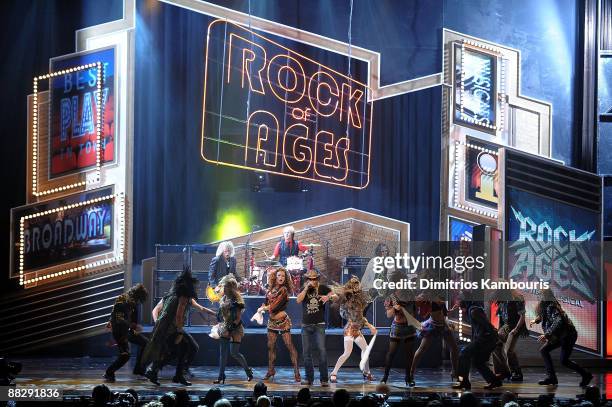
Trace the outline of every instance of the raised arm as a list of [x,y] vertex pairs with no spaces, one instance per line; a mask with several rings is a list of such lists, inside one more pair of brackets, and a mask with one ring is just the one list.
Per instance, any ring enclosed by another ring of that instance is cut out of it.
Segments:
[[297,304],[302,303],[305,298],[307,292],[310,287],[310,285],[308,284],[306,284],[303,290],[297,295],[296,300]]

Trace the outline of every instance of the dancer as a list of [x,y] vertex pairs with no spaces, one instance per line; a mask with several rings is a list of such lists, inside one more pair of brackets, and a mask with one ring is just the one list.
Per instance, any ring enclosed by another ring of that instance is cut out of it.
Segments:
[[496,294],[497,314],[500,319],[500,327],[498,331],[499,340],[495,350],[492,355],[494,366],[494,371],[500,379],[508,378],[514,382],[523,382],[523,377],[522,372],[516,351],[515,350],[519,337],[529,336],[525,320],[525,302],[523,297],[517,289],[511,290],[499,290]]
[[447,322],[447,318],[448,311],[445,303],[439,295],[432,293],[423,293],[416,297],[416,304],[420,306],[420,314],[425,317],[430,317],[422,324],[422,328],[418,335],[422,340],[414,356],[411,367],[410,377],[414,378],[415,370],[424,354],[436,338],[440,337],[445,343],[449,350],[452,369],[451,375],[453,379],[457,377],[458,354],[458,348],[451,329]]
[[172,381],[187,386],[192,385],[184,378],[184,373],[190,362],[194,359],[198,349],[198,345],[192,336],[183,329],[189,309],[193,301],[197,300],[196,286],[199,281],[192,276],[190,268],[186,266],[182,273],[177,277],[168,293],[163,299],[161,310],[157,314],[157,319],[152,334],[151,339],[144,352],[143,359],[145,364],[152,363],[144,375],[153,383],[159,386],[158,373],[166,360],[173,347],[176,349],[177,360],[176,371]]
[[239,292],[236,279],[231,275],[227,275],[221,279],[220,283],[222,296],[219,305],[220,305],[217,316],[220,321],[218,333],[220,337],[219,356],[219,372],[218,379],[213,382],[214,384],[224,383],[225,379],[225,369],[227,362],[228,353],[240,364],[245,371],[248,381],[252,381],[253,373],[252,369],[248,367],[245,357],[239,351],[241,341],[244,335],[244,331],[241,317],[245,307],[244,300]]
[[414,353],[414,343],[417,332],[414,325],[409,323],[409,319],[414,320],[415,309],[414,302],[407,298],[405,291],[396,290],[390,297],[385,300],[384,304],[388,318],[393,318],[389,334],[389,347],[386,355],[384,375],[380,383],[387,383],[392,362],[402,342],[404,343],[406,356],[405,375],[405,384],[411,386],[415,386],[414,378],[411,376]]
[[572,322],[562,308],[551,289],[546,289],[541,291],[541,298],[536,309],[536,318],[530,322],[530,327],[534,324],[542,323],[543,334],[538,337],[538,341],[543,343],[540,352],[546,367],[547,377],[543,380],[539,381],[539,385],[557,385],[558,381],[554,368],[550,352],[555,349],[561,347],[561,352],[560,357],[562,365],[580,374],[582,379],[579,385],[584,388],[589,384],[593,377],[593,375],[569,359],[577,339],[577,332]]
[[257,312],[268,311],[270,314],[267,326],[268,350],[268,370],[263,380],[273,379],[275,372],[274,364],[276,357],[276,344],[278,336],[282,336],[283,341],[289,352],[294,369],[294,378],[297,383],[301,382],[300,372],[298,365],[298,355],[291,338],[291,330],[292,322],[285,310],[286,310],[289,299],[289,293],[293,291],[293,284],[288,272],[283,268],[279,268],[276,272],[271,274],[268,281],[269,287],[264,304],[258,310]]
[[[189,367],[190,367],[196,355],[199,350],[199,346],[196,341],[190,333],[184,330],[184,339],[189,342],[189,348],[192,351],[185,353],[185,360],[183,364],[184,370],[184,376],[193,377],[193,375],[190,371]],[[171,345],[167,347],[166,353],[162,357],[162,361],[158,364],[159,371],[166,364],[177,357],[177,351],[179,347]],[[195,298],[192,297],[190,305],[200,312],[201,312],[216,316],[216,311],[200,305]],[[164,303],[164,299],[163,297],[153,309],[152,314],[153,322],[156,323],[163,308]]]
[[315,347],[318,349],[319,357],[319,370],[321,385],[325,387],[329,386],[328,377],[327,356],[325,342],[325,305],[330,298],[331,289],[328,287],[319,283],[319,274],[314,270],[309,270],[305,275],[306,283],[303,289],[298,295],[296,299],[297,303],[302,305],[302,345],[306,378],[305,384],[312,385],[314,381],[314,371],[313,358],[312,354]]
[[[357,344],[361,350],[361,357],[363,358],[368,344],[360,330],[366,326],[374,336],[378,330],[366,320],[364,316],[364,311],[370,299],[369,295],[363,291],[359,280],[356,276],[352,276],[347,283],[342,286],[337,286],[333,288],[333,301],[338,301],[340,305],[340,316],[348,321],[344,329],[344,352],[339,358],[330,376],[330,381],[336,384],[338,371],[350,356],[353,348],[353,343]],[[373,377],[369,369],[369,364],[366,362],[363,372],[364,380],[372,381]]]
[[465,312],[471,325],[471,341],[460,352],[457,372],[459,381],[453,385],[453,388],[460,389],[471,389],[471,384],[469,379],[471,364],[473,363],[476,368],[488,383],[484,388],[488,390],[503,386],[502,383],[488,367],[487,363],[491,354],[495,348],[498,340],[497,331],[489,321],[484,310],[484,303],[462,299],[459,305],[461,309]]
[[115,381],[115,372],[121,368],[130,359],[130,342],[139,346],[139,348],[133,373],[137,375],[142,375],[145,373],[142,364],[142,354],[148,342],[147,338],[140,334],[140,330],[138,324],[138,304],[144,303],[148,297],[148,291],[141,283],[130,288],[128,292],[121,295],[117,298],[111,312],[111,316],[107,326],[112,329],[112,335],[118,347],[119,355],[107,369],[104,375],[104,380],[111,383]]

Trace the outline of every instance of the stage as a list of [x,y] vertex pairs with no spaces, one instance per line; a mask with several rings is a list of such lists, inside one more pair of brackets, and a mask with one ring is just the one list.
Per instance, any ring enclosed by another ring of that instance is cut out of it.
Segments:
[[[92,387],[104,382],[102,376],[110,358],[53,358],[21,359],[23,370],[16,380],[19,387],[29,387],[62,388],[65,399],[91,395]],[[506,391],[514,392],[522,398],[531,399],[547,393],[558,399],[572,399],[584,391],[578,386],[579,376],[563,369],[558,371],[559,386],[555,387],[549,386],[540,386],[536,383],[544,377],[543,368],[525,368],[524,373],[524,381],[520,383],[505,382],[501,388],[490,391],[482,389],[485,384],[477,373],[472,373],[472,392],[480,396],[497,396]],[[211,387],[220,387],[227,398],[245,398],[251,395],[254,384],[262,379],[267,369],[261,366],[254,367],[254,380],[247,383],[243,369],[232,366],[226,370],[227,381],[222,386],[211,383],[218,376],[217,366],[195,366],[191,369],[193,376],[190,380],[193,384],[187,388],[193,398],[203,397]],[[434,394],[444,397],[458,397],[461,393],[451,388],[450,370],[446,368],[430,369],[418,369],[415,378],[417,385],[411,388],[403,383],[404,372],[395,368],[391,372],[388,384],[392,400],[398,400],[410,397],[423,397]],[[161,386],[156,386],[143,377],[138,377],[131,374],[133,360],[116,374],[117,382],[107,384],[112,391],[124,391],[129,388],[135,389],[144,400],[184,387],[171,381],[174,372],[172,367],[165,368],[160,374]],[[355,368],[344,368],[339,371],[338,383],[330,383],[330,387],[322,387],[318,379],[318,372],[315,367],[315,383],[310,387],[312,394],[323,397],[330,396],[338,388],[345,388],[354,396],[378,391],[377,387],[384,371],[379,367],[372,370],[375,380],[365,384],[359,370]],[[289,397],[296,397],[297,389],[304,386],[293,381],[293,369],[286,367],[279,367],[273,382],[267,382],[268,394]],[[612,376],[604,370],[593,371],[594,378],[591,383],[600,387],[603,393],[610,388]]]

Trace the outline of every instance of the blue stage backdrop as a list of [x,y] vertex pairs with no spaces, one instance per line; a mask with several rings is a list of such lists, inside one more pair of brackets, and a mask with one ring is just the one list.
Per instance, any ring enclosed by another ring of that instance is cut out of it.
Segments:
[[[369,187],[360,191],[273,175],[264,175],[260,192],[252,192],[260,181],[254,172],[208,164],[200,156],[200,147],[205,45],[207,28],[212,18],[160,3],[155,9],[139,8],[136,37],[136,99],[134,185],[134,264],[153,254],[155,243],[182,243],[210,241],[213,237],[212,231],[220,213],[233,207],[247,208],[254,223],[266,227],[348,207],[353,207],[410,222],[413,239],[428,240],[437,239],[439,222],[441,89],[437,87],[402,96],[375,102],[372,135],[372,165]],[[340,65],[339,71],[346,72],[346,59],[322,50],[319,55],[308,55],[329,66]],[[364,66],[356,63],[350,69],[355,78],[365,74]]]
[[579,68],[578,61],[581,56],[577,52],[579,39],[577,33],[579,15],[578,2],[574,0],[517,0],[510,2],[503,0],[444,0],[444,27],[453,30],[517,49],[521,51],[521,91],[523,95],[545,101],[553,104],[552,136],[552,156],[571,166],[574,152],[572,146],[576,122],[574,101],[576,89],[574,82]]
[[[135,262],[151,253],[154,242],[201,241],[221,206],[239,199],[255,202],[248,192],[253,174],[204,167],[197,154],[200,120],[196,106],[201,103],[201,85],[206,18],[155,0],[137,0],[136,54],[135,183]],[[439,72],[442,68],[441,33],[443,27],[520,49],[522,58],[521,90],[523,94],[553,103],[553,156],[571,164],[574,155],[572,129],[579,127],[574,111],[581,111],[581,103],[573,103],[578,76],[580,0],[513,0],[510,6],[506,0],[442,0],[386,1],[353,0],[352,44],[381,52],[381,82],[387,84]],[[351,205],[373,210],[413,222],[413,236],[422,239],[436,236],[439,181],[439,89],[434,89],[375,103],[375,136],[394,138],[390,144],[375,143],[371,186],[363,193],[313,186],[305,196],[292,192],[257,198],[275,201],[274,216],[264,211],[269,207],[258,205],[256,214],[269,224]],[[32,90],[32,78],[48,70],[49,58],[74,52],[74,30],[122,18],[122,0],[82,0],[77,2],[21,0],[0,3],[0,19],[8,34],[3,44],[7,63],[0,68],[3,78],[7,78],[0,104],[5,115],[14,119],[1,122],[2,134],[13,135],[3,138],[5,188],[18,193],[7,195],[2,207],[4,229],[9,230],[9,209],[25,204],[26,97]],[[247,13],[250,5],[254,15],[343,41],[348,41],[350,0],[213,0],[217,4]],[[9,238],[6,234],[0,241],[4,251],[4,264],[8,264]],[[286,187],[301,188],[274,177],[266,182]],[[389,162],[390,169],[383,170],[385,161]]]
[[[213,238],[213,229],[224,209],[239,208],[249,213],[252,222],[265,227],[351,206],[410,222],[412,239],[426,240],[438,238],[440,191],[440,121],[441,91],[438,87],[375,102],[372,135],[372,163],[370,184],[364,191],[357,191],[272,175],[259,176],[254,172],[206,164],[200,157],[200,141],[206,32],[212,18],[160,2],[137,1],[134,196],[134,263],[152,255],[155,243],[184,243],[208,241]],[[522,53],[522,91],[525,95],[553,102],[553,155],[570,163],[572,158],[573,92],[572,78],[576,56],[576,1],[565,0],[560,4],[538,3],[522,0],[509,7],[501,0],[465,3],[453,0],[402,2],[373,2],[354,0],[351,43],[382,52],[381,78],[384,85],[441,71],[441,31],[444,27],[520,49]],[[349,1],[284,1],[252,2],[242,1],[214,1],[223,6],[245,12],[268,19],[343,41],[348,41]],[[346,70],[346,60],[320,50],[309,55],[330,66],[338,64]],[[353,63],[353,75],[364,74],[362,65]]]
[[[521,50],[521,91],[526,96],[553,103],[553,128],[552,155],[571,166],[575,153],[572,146],[578,118],[575,113],[581,114],[582,104],[572,102],[578,93],[574,81],[579,81],[580,57],[578,32],[582,0],[514,0],[510,3],[506,0],[387,0],[381,1],[353,0],[352,44],[381,52],[381,82],[387,84],[436,73],[442,70],[441,29],[445,28]],[[346,42],[351,0],[275,0],[257,1],[251,0],[251,14]],[[211,2],[246,13],[249,9],[249,0],[212,0]]]

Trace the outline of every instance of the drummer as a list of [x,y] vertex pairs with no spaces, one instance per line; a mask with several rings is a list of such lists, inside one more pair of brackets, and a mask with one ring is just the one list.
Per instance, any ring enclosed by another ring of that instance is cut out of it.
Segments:
[[278,242],[270,259],[273,260],[279,260],[283,267],[287,267],[287,258],[294,256],[298,256],[300,252],[307,252],[310,248],[298,241],[294,240],[295,230],[293,226],[286,226],[283,230],[283,238]]

